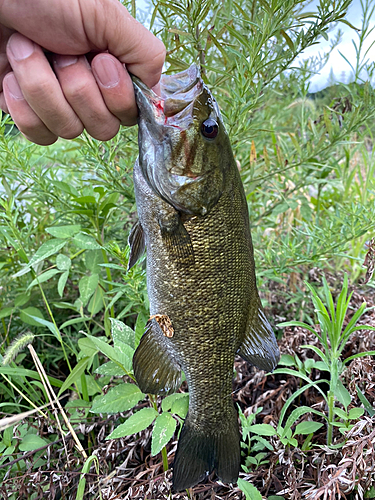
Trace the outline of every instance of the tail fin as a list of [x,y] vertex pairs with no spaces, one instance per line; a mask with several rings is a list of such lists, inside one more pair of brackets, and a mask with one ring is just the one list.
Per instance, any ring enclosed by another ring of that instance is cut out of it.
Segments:
[[[238,478],[240,467],[240,438],[237,418],[230,419],[229,426],[225,426],[225,429],[203,429],[191,423],[188,414],[180,435],[178,446],[173,467],[173,489],[177,492],[182,491],[195,485],[204,479],[206,475],[215,470],[218,476],[223,482],[230,483],[236,483]],[[232,412],[235,414],[234,407]]]

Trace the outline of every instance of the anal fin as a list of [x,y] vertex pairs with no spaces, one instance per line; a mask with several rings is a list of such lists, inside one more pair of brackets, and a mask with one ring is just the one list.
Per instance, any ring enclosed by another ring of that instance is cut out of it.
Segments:
[[131,230],[128,239],[128,243],[130,247],[130,252],[127,270],[131,269],[142,255],[145,249],[145,237],[143,229],[138,219],[138,221],[134,225]]
[[154,317],[146,324],[146,330],[134,355],[133,360],[133,364],[134,374],[138,385],[142,392],[149,394],[167,394],[175,392],[179,387],[181,383],[181,369],[174,356],[171,348],[169,344],[169,340],[164,334],[162,329]]
[[248,330],[237,353],[245,360],[261,369],[268,371],[272,371],[277,365],[280,358],[280,353],[273,330],[262,309],[260,308],[250,322]]

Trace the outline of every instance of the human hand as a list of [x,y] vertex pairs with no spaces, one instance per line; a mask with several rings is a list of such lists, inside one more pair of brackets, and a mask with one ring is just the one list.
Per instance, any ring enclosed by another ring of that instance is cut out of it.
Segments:
[[[43,145],[53,144],[59,136],[69,139],[76,137],[85,129],[93,137],[100,140],[108,140],[116,135],[120,125],[132,125],[136,123],[137,111],[132,82],[128,71],[134,74],[151,87],[158,83],[165,57],[164,44],[133,18],[118,0],[15,0],[0,0],[0,108],[9,113],[23,135],[31,141]],[[94,55],[90,64],[84,54]],[[53,54],[46,55],[43,49]]]

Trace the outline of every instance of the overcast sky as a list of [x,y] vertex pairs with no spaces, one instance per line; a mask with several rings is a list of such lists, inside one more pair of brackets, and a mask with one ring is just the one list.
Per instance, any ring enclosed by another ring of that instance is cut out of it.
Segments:
[[[338,47],[332,53],[328,63],[319,74],[311,78],[311,84],[310,91],[316,91],[322,89],[330,82],[330,73],[332,72],[337,81],[343,81],[347,83],[351,79],[352,71],[350,67],[340,54],[339,51],[343,53],[351,63],[355,66],[356,55],[354,46],[352,40],[358,42],[359,38],[357,33],[348,26],[343,23],[339,23],[337,27],[329,33],[330,40],[334,38],[334,35],[339,28],[343,33],[342,40]],[[348,12],[347,19],[351,24],[360,29],[362,25],[362,19],[363,15],[360,0],[354,0]],[[314,55],[320,51],[324,52],[329,49],[330,43],[322,39],[321,43],[306,50],[302,55],[302,59]],[[365,45],[365,51],[375,38],[375,28],[368,38]],[[375,60],[375,44],[367,55],[371,62]],[[313,6],[319,2],[316,0],[309,6],[307,10],[311,11]],[[375,26],[375,19],[373,15],[369,27]],[[372,0],[371,4],[374,4],[374,0]],[[366,0],[362,1],[366,4]]]

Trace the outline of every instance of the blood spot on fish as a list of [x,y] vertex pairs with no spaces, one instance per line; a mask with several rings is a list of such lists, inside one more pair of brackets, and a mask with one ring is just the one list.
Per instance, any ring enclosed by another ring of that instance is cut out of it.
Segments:
[[153,319],[158,323],[162,331],[164,336],[168,338],[172,338],[174,334],[174,329],[171,321],[168,315],[157,314],[155,315],[151,315],[149,319],[149,321]]
[[163,113],[164,113],[164,101],[162,100],[158,100],[160,101],[155,101],[154,104],[157,109]]

